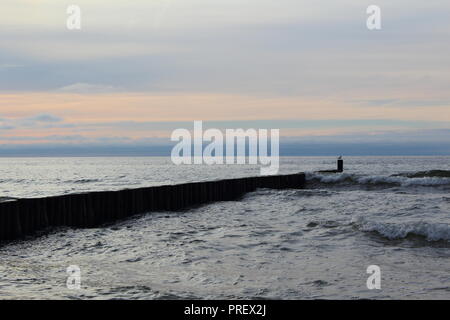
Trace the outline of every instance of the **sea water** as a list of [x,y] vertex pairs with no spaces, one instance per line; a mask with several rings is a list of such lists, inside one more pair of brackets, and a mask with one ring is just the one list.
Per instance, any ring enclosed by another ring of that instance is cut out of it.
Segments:
[[[97,299],[175,299],[179,298],[212,299],[362,299],[450,299],[450,157],[345,157],[343,174],[319,174],[314,171],[335,168],[335,157],[288,157],[281,159],[281,173],[307,172],[307,188],[300,190],[278,190],[260,189],[236,201],[218,202],[177,212],[160,212],[138,215],[130,219],[92,229],[59,228],[46,234],[0,245],[0,299],[86,298]],[[174,166],[168,158],[145,157],[128,158],[0,158],[0,198],[38,197],[96,190],[115,190],[156,185],[258,175],[260,167],[245,165],[202,166]],[[67,288],[67,268],[72,265],[80,267],[81,288],[77,290]],[[381,289],[369,289],[366,283],[369,276],[366,269],[372,265],[379,266],[381,273]]]

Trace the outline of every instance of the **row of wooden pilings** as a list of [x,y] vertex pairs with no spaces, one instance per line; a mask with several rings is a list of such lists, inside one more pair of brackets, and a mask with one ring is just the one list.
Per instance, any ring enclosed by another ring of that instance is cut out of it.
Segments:
[[258,188],[284,189],[289,188],[302,188],[305,183],[305,176],[302,172],[297,174],[253,177],[169,185],[114,191],[94,192],[63,195],[43,198],[21,199],[0,202],[0,241],[14,240],[54,227],[65,226],[79,228],[86,228],[95,227],[137,214],[155,211],[175,211],[216,201],[226,201],[235,200],[247,193],[254,191]]

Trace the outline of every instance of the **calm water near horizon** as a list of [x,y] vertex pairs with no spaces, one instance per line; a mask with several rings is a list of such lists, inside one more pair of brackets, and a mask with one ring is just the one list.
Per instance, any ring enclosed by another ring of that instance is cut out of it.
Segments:
[[[335,168],[335,157],[286,157],[281,159],[280,173],[307,172],[308,186],[301,190],[258,190],[237,201],[218,202],[180,212],[160,212],[142,215],[100,228],[78,230],[63,228],[37,238],[9,243],[0,247],[0,299],[86,298],[167,299],[173,298],[220,299],[258,298],[267,299],[355,299],[366,298],[389,299],[450,299],[450,157],[345,157],[345,173],[329,175],[312,173],[312,171]],[[260,167],[247,165],[219,166],[174,166],[168,158],[146,157],[122,158],[0,158],[0,198],[35,197],[98,190],[114,190],[164,184],[258,175]],[[66,267],[77,264],[81,269],[83,287],[79,290],[66,289]],[[367,290],[368,265],[380,265],[382,276],[382,290]],[[416,173],[434,169],[445,170],[438,173]]]

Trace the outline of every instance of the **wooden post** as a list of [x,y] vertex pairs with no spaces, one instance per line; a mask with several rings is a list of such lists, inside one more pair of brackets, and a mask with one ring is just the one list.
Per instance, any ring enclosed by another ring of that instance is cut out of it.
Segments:
[[344,168],[343,170],[343,160],[340,156],[337,161],[337,171],[339,172],[343,172]]

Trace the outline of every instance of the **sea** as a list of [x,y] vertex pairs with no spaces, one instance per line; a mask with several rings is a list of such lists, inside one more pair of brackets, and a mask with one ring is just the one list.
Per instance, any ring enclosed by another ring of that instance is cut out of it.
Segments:
[[[28,238],[0,245],[0,299],[450,299],[450,157],[350,157],[344,157],[344,173],[329,174],[316,171],[336,168],[336,157],[281,157],[280,173],[306,172],[307,184],[304,189],[273,190],[259,189],[236,201],[217,202],[176,212],[155,212],[137,215],[129,219],[91,229],[59,228]],[[259,167],[254,165],[173,165],[169,158],[149,157],[101,157],[69,158],[0,158],[0,199],[40,197],[89,191],[110,190],[259,175]],[[73,273],[67,273],[69,266],[79,267],[78,282],[73,282]],[[375,275],[380,286],[373,287]],[[379,271],[372,275],[373,266]]]

